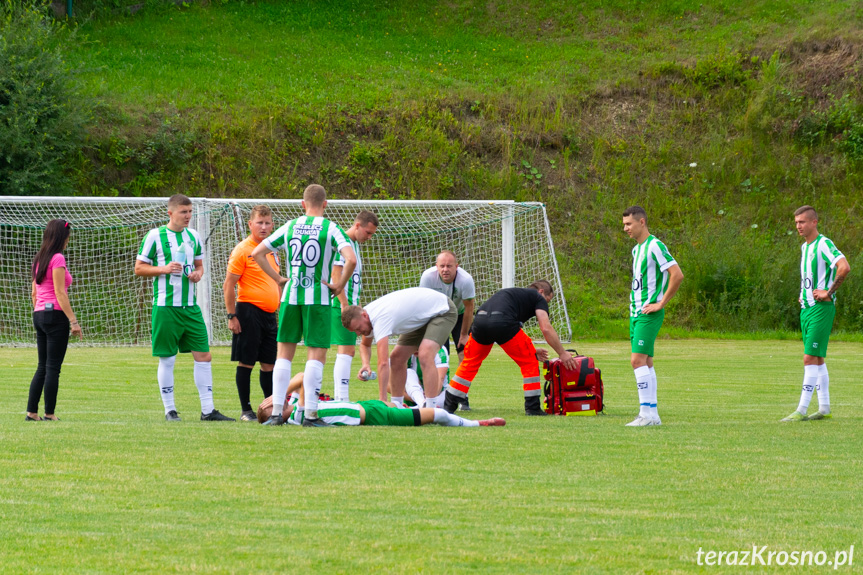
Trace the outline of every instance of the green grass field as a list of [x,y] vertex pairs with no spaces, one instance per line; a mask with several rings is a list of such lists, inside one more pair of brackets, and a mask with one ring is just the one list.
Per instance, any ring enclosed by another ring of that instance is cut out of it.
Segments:
[[[596,357],[606,384],[607,415],[592,418],[524,417],[517,366],[497,350],[483,367],[471,393],[472,418],[506,417],[506,428],[419,428],[268,429],[254,424],[207,424],[196,421],[199,405],[191,374],[191,358],[180,358],[176,372],[177,402],[183,423],[165,424],[155,382],[155,362],[146,349],[71,349],[64,366],[57,412],[62,423],[24,423],[27,388],[36,362],[34,349],[0,349],[0,443],[0,542],[1,572],[116,572],[537,573],[640,573],[725,572],[729,569],[697,566],[697,549],[731,551],[766,545],[772,550],[836,551],[863,544],[861,473],[863,391],[856,379],[862,344],[835,341],[829,349],[833,421],[778,424],[796,406],[802,374],[799,341],[661,341],[657,344],[661,428],[624,428],[636,411],[636,394],[625,342],[583,343],[578,350]],[[239,413],[228,349],[214,349],[216,407],[234,416]],[[353,398],[373,397],[373,384],[356,383]],[[753,572],[781,571],[773,565]]]

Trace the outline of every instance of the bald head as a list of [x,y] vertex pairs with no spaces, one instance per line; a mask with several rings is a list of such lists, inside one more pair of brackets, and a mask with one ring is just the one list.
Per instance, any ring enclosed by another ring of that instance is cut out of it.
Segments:
[[453,282],[456,276],[458,264],[457,258],[453,252],[449,250],[444,250],[437,256],[436,263],[436,268],[441,279],[445,284],[449,284]]

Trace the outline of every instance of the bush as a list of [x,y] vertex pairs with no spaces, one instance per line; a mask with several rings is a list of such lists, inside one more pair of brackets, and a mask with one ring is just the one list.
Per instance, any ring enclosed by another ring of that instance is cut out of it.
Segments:
[[15,195],[69,194],[73,190],[65,171],[69,158],[79,150],[84,134],[86,119],[84,99],[78,91],[74,73],[65,63],[60,50],[59,36],[66,28],[53,20],[39,4],[12,0],[0,0],[0,194]]
[[838,144],[839,150],[843,152],[848,159],[858,162],[863,160],[863,120],[857,120],[843,131],[842,137]]
[[863,115],[860,104],[851,98],[848,93],[839,98],[832,97],[830,106],[825,110],[815,110],[801,119],[796,134],[797,138],[807,146],[813,146],[829,142],[835,142],[837,147],[849,160],[856,161],[863,160]]

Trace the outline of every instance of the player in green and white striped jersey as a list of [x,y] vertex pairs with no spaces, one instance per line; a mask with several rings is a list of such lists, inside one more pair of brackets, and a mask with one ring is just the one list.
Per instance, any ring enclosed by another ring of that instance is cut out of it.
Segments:
[[[826,365],[826,353],[835,313],[835,293],[851,270],[847,260],[831,241],[819,233],[817,227],[818,217],[814,207],[806,205],[794,211],[796,228],[805,241],[801,248],[801,286],[799,298],[801,306],[800,318],[804,345],[804,377],[800,401],[796,410],[781,420],[786,422],[828,419],[832,417],[829,399],[829,377]],[[820,407],[814,415],[806,417],[812,394],[816,389]]]
[[[349,402],[324,401],[320,403],[317,416],[331,426],[356,426],[361,425],[384,426],[418,426],[432,423],[443,426],[466,427],[493,426],[504,426],[506,422],[501,417],[484,420],[469,420],[451,414],[440,408],[404,408],[379,400]],[[292,425],[304,425],[304,412],[298,408],[298,402],[302,402],[304,391],[304,375],[301,371],[292,378],[288,390],[291,394],[291,398],[283,409],[282,418]],[[260,405],[257,412],[258,421],[264,423],[273,416],[272,395]]]
[[632,286],[630,300],[631,365],[635,373],[640,405],[639,415],[626,426],[640,426],[661,425],[657,407],[657,381],[653,361],[655,340],[664,318],[664,308],[676,293],[683,279],[682,271],[663,243],[649,232],[646,221],[648,216],[641,206],[632,206],[623,212],[623,230],[638,243],[632,250],[633,262]]
[[[351,278],[356,266],[356,255],[347,236],[339,226],[323,217],[327,202],[324,187],[314,184],[305,188],[302,205],[306,215],[287,222],[253,250],[252,255],[263,271],[284,287],[279,314],[279,327],[277,337],[277,358],[273,374],[273,397],[277,398],[276,412],[267,425],[279,425],[283,423],[280,413],[291,376],[292,362],[298,342],[303,340],[308,350],[307,355],[305,388],[308,401],[305,405],[308,426],[322,425],[317,416],[317,405],[331,332],[331,296],[338,296]],[[283,278],[269,264],[265,254],[279,249],[286,250],[290,278]],[[339,252],[344,260],[343,273],[339,280],[330,283],[334,257]]]
[[[376,231],[379,224],[377,216],[372,211],[364,210],[358,213],[353,224],[346,233],[356,254],[357,263],[351,278],[346,285],[345,291],[332,299],[331,322],[331,345],[338,345],[337,354],[333,370],[334,382],[334,398],[338,401],[348,401],[351,366],[356,348],[357,334],[344,328],[341,321],[341,310],[351,305],[360,305],[363,272],[360,245],[369,240]],[[342,270],[344,262],[338,253],[335,258],[333,270],[333,282],[341,280]],[[370,353],[362,356],[363,369],[370,370]],[[360,347],[362,353],[370,348]]]
[[191,352],[194,359],[194,378],[201,402],[201,419],[209,421],[233,420],[215,411],[212,396],[212,373],[208,334],[200,308],[197,304],[195,286],[203,277],[203,253],[201,239],[196,231],[188,228],[193,209],[191,200],[183,194],[176,194],[168,200],[169,224],[149,231],[142,242],[135,265],[135,275],[154,278],[154,298],[152,318],[152,354],[160,359],[157,376],[167,421],[181,420],[175,408],[173,370],[177,352]]
[[[418,406],[423,406],[425,398],[422,369],[417,355],[415,354],[409,358],[405,390],[406,395]],[[446,392],[449,387],[449,353],[446,347],[442,346],[435,357],[435,363],[441,383],[441,392],[435,399],[435,407],[443,408]]]

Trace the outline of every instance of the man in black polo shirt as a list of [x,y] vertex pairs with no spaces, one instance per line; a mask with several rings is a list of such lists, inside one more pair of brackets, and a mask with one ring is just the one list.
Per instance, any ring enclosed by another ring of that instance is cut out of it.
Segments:
[[548,358],[547,350],[536,350],[530,338],[522,329],[522,323],[535,316],[546,341],[556,352],[567,368],[574,369],[576,365],[575,359],[563,347],[550,321],[548,304],[554,296],[552,285],[547,280],[538,280],[526,288],[508,288],[498,291],[481,306],[474,320],[469,339],[464,351],[464,357],[446,393],[444,408],[452,414],[456,409],[460,398],[466,397],[472,382],[495,342],[518,364],[522,373],[526,415],[547,415],[540,406],[541,382],[538,362]]

